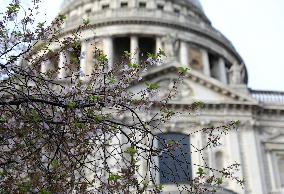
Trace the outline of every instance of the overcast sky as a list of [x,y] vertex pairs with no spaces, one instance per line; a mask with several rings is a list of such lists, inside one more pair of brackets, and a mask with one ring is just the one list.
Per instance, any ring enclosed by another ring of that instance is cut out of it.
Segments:
[[[256,89],[275,90],[280,90],[284,91],[284,0],[200,0],[203,6],[206,14],[209,18],[214,26],[224,34],[231,41],[245,61],[249,74],[249,87]],[[62,0],[42,0],[43,4],[42,8],[47,15],[46,17],[50,20],[59,10]]]

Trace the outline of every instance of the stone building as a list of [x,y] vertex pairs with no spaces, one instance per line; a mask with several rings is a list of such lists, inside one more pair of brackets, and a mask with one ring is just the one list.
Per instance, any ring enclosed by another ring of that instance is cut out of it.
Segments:
[[[63,30],[67,35],[82,22],[82,18],[90,18],[91,27],[84,30],[81,48],[82,52],[86,53],[87,57],[80,61],[80,68],[86,74],[91,73],[90,65],[93,61],[88,55],[92,49],[90,45],[94,42],[108,56],[110,69],[124,51],[128,51],[133,54],[133,62],[138,63],[146,57],[142,54],[148,52],[153,53],[158,52],[159,48],[164,49],[168,57],[163,64],[149,70],[147,78],[153,82],[159,83],[161,87],[168,88],[177,75],[172,70],[178,66],[185,66],[191,68],[189,75],[184,81],[181,94],[174,103],[176,107],[182,109],[182,107],[194,101],[199,100],[205,102],[205,108],[197,115],[193,117],[191,121],[180,119],[175,122],[175,129],[170,127],[165,133],[173,136],[173,132],[186,133],[188,126],[203,127],[220,124],[233,120],[241,120],[240,131],[233,131],[223,138],[220,146],[207,150],[204,157],[212,167],[221,168],[236,161],[241,163],[240,177],[245,177],[246,182],[244,190],[234,182],[228,182],[224,184],[224,193],[253,194],[280,194],[284,192],[284,93],[280,92],[253,90],[247,87],[248,76],[245,64],[243,60],[229,40],[211,25],[210,20],[206,17],[199,0],[65,0],[61,12],[68,16]],[[50,62],[42,66],[43,73],[53,65],[63,66],[66,61],[70,60],[68,53],[62,53],[59,58],[59,62]],[[190,142],[197,145],[203,144],[204,138],[200,133],[190,137]],[[161,183],[165,184],[164,193],[178,193],[174,186],[161,179]],[[201,162],[198,154],[192,154],[190,159],[196,163]],[[194,177],[197,169],[193,166],[190,171]],[[67,72],[61,71],[58,76],[63,77]]]

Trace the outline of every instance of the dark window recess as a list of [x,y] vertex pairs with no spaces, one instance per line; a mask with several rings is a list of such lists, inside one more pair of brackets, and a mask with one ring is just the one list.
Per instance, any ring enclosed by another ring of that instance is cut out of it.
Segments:
[[217,56],[213,54],[209,53],[208,56],[209,54],[209,60],[210,68],[211,76],[216,79],[217,79],[219,78],[218,73],[217,67],[218,61],[218,56]]
[[142,8],[146,8],[146,2],[139,2],[139,7]]
[[89,14],[93,11],[91,9],[87,9],[85,12],[85,13]]
[[125,8],[128,7],[128,3],[126,2],[121,2],[121,8]]
[[130,38],[128,37],[118,37],[113,39],[114,43],[113,41],[114,45],[114,62],[118,62],[126,59],[124,57],[125,55],[125,51],[130,52]]
[[102,5],[102,9],[109,9],[109,4],[104,4],[106,5]]
[[192,169],[190,151],[190,143],[189,138],[187,135],[176,133],[167,133],[158,135],[158,145],[159,149],[163,149],[167,147],[167,148],[171,145],[175,145],[171,151],[164,151],[160,157],[159,155],[159,168],[160,180],[160,184],[181,183],[186,183],[192,181]]
[[139,55],[140,61],[144,62],[148,57],[148,53],[154,54],[155,52],[155,48],[156,42],[155,44],[155,39],[150,37],[143,37],[139,38],[139,47],[140,53]]
[[176,14],[180,14],[180,10],[178,9],[174,9],[174,13]]
[[158,4],[157,7],[158,10],[163,10],[164,9],[164,5],[160,4]]

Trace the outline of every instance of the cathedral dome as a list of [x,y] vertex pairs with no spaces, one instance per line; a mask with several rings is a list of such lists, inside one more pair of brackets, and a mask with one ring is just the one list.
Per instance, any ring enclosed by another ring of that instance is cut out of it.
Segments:
[[[170,55],[175,57],[184,65],[190,65],[193,69],[204,74],[208,77],[216,79],[225,84],[234,84],[247,83],[248,77],[245,65],[234,66],[233,64],[243,64],[243,60],[229,40],[221,33],[212,26],[210,21],[204,13],[200,0],[64,0],[61,11],[68,18],[65,23],[62,29],[63,34],[73,33],[71,32],[82,24],[83,19],[88,19],[90,24],[86,30],[85,35],[87,39],[95,39],[101,43],[101,47],[111,54],[114,61],[118,58],[121,49],[128,51],[133,51],[132,47],[140,47],[149,53],[156,52],[158,47],[161,48],[168,47],[168,51]],[[169,42],[178,42],[176,50],[170,45],[165,45]],[[89,30],[96,29],[96,37],[92,37]],[[116,45],[125,45],[121,48],[117,47]],[[167,38],[174,40],[166,40],[167,35],[171,35]],[[110,39],[106,41],[106,36]],[[111,48],[110,52],[108,48]]]
[[182,4],[188,5],[192,5],[199,9],[200,10],[204,11],[203,10],[203,9],[200,1],[198,0],[173,0],[174,2],[178,2]]

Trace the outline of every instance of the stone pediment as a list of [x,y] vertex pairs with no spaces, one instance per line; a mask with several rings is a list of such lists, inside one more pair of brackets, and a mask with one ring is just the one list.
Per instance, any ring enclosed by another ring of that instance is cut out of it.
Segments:
[[[174,101],[184,104],[190,103],[193,101],[201,101],[205,103],[236,103],[253,104],[257,104],[257,101],[247,94],[238,92],[228,86],[223,84],[217,80],[206,76],[194,70],[190,70],[185,76],[182,83],[181,83],[177,97]],[[168,66],[162,66],[151,69],[151,71],[144,75],[143,81],[146,82],[156,83],[160,86],[159,90],[160,94],[166,90],[171,88],[174,82],[177,78],[179,74],[177,66],[170,65]]]
[[277,133],[270,137],[264,140],[264,142],[269,143],[280,143],[284,144],[284,132],[280,132],[278,133]]

